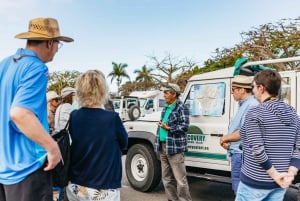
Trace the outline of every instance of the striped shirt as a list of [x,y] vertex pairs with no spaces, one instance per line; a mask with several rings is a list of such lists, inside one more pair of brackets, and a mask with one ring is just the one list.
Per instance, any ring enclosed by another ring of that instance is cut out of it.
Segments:
[[240,131],[242,141],[243,153],[243,160],[241,174],[241,181],[245,184],[257,189],[271,189],[279,187],[265,171],[274,166],[278,172],[287,172],[290,165],[300,168],[300,154],[299,150],[300,146],[300,121],[299,117],[293,108],[280,100],[270,100],[259,105],[249,110],[245,117],[245,121]]

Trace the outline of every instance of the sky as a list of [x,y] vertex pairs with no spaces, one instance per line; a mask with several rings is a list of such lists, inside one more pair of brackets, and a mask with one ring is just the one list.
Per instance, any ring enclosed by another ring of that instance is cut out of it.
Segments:
[[[136,76],[133,70],[140,69],[144,65],[152,66],[149,56],[155,56],[161,59],[170,54],[175,57],[192,59],[200,65],[212,56],[216,48],[230,48],[243,41],[240,34],[260,25],[268,23],[275,23],[284,18],[290,18],[294,19],[300,16],[300,1],[292,0],[276,1],[270,0],[138,0],[0,0],[0,60],[15,53],[18,48],[25,47],[26,40],[13,38],[16,34],[27,31],[30,18],[49,17],[56,18],[59,23],[61,35],[72,37],[75,41],[71,43],[65,43],[56,55],[53,61],[47,64],[50,72],[69,70],[76,70],[82,72],[91,69],[99,69],[107,76],[112,70],[112,62],[129,64],[126,70],[133,81]],[[116,91],[116,82],[111,83],[109,77],[107,81],[110,85],[110,91]],[[123,79],[123,83],[129,80]]]

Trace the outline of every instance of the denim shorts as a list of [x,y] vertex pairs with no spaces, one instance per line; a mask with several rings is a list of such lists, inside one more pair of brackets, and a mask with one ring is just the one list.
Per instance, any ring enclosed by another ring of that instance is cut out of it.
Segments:
[[235,200],[236,201],[282,201],[284,197],[286,191],[287,190],[283,188],[267,189],[259,189],[253,188],[241,182],[240,181],[239,185]]
[[231,175],[232,189],[236,195],[238,187],[240,180],[240,175],[242,163],[242,153],[235,153],[231,155]]

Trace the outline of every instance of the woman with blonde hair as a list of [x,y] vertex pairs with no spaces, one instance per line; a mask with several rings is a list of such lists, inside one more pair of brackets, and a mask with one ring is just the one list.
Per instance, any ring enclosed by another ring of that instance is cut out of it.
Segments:
[[108,88],[105,78],[102,72],[97,70],[90,70],[79,76],[76,85],[77,98],[81,109],[75,110],[71,113],[69,129],[72,140],[71,151],[70,181],[66,189],[67,196],[70,201],[90,201],[94,200],[109,201],[120,201],[120,193],[122,173],[121,151],[126,148],[128,141],[127,133],[117,112],[103,110],[101,106],[107,100]]

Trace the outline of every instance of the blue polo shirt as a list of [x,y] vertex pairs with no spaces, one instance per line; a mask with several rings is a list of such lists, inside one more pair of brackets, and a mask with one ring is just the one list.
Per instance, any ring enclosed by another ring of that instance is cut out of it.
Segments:
[[10,117],[10,112],[11,108],[18,107],[25,108],[33,112],[46,130],[48,130],[47,115],[47,109],[46,90],[48,79],[48,68],[37,56],[33,51],[24,49],[18,49],[15,55],[6,58],[0,62],[0,145],[0,183],[9,185],[17,183],[25,179],[30,174],[40,168],[45,162],[47,152],[44,148],[31,140],[18,129]]
[[[248,110],[253,107],[258,105],[259,103],[255,97],[254,96],[253,94],[246,99],[241,101],[239,101],[239,108],[229,126],[228,133],[230,134],[237,130],[240,130],[244,122],[245,116]],[[229,151],[228,149],[229,154],[238,153],[242,153],[242,152],[239,147],[241,143],[241,141],[236,141],[238,142],[231,142],[230,144]]]

